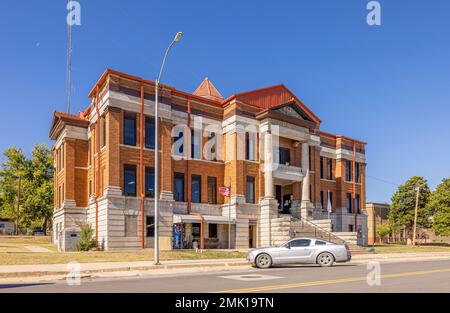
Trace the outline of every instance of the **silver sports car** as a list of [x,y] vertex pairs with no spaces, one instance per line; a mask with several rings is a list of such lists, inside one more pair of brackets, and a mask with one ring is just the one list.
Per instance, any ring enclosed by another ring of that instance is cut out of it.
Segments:
[[259,268],[269,268],[273,265],[280,264],[296,263],[313,264],[317,264],[323,267],[330,267],[336,262],[347,262],[351,260],[351,253],[347,245],[340,245],[318,239],[308,238],[296,238],[276,247],[262,248],[250,250],[247,259],[249,261],[255,266]]

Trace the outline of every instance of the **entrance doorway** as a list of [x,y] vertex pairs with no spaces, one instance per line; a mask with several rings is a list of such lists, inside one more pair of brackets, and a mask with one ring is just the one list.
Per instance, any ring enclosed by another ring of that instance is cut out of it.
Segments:
[[292,195],[284,195],[283,198],[283,206],[282,213],[285,214],[291,214],[292,199]]
[[256,224],[250,224],[249,227],[249,248],[256,248],[256,231],[257,229]]
[[281,212],[283,211],[282,187],[283,186],[277,185],[276,184],[275,189],[276,199],[278,203],[278,211]]

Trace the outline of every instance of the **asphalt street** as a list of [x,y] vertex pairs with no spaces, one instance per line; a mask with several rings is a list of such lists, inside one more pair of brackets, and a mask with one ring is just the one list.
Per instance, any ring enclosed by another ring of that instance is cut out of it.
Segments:
[[265,293],[345,292],[347,293],[384,292],[450,292],[450,260],[443,261],[410,262],[398,263],[382,263],[379,268],[365,264],[347,264],[337,265],[331,268],[322,268],[315,266],[300,265],[282,266],[266,270],[261,270],[252,268],[223,270],[224,271],[190,273],[171,275],[170,274],[146,276],[134,278],[82,279],[80,285],[69,286],[66,281],[47,282],[40,284],[16,284],[0,285],[0,293],[13,293],[30,292],[49,293],[53,292],[64,293],[95,293],[99,292],[114,293],[125,293],[129,292],[148,293],[164,292],[185,293]]

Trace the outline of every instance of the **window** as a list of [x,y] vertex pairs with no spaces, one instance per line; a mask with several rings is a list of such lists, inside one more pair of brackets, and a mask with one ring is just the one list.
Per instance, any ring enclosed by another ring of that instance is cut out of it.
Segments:
[[89,198],[92,194],[92,180],[89,180]]
[[90,138],[88,141],[88,165],[91,165],[92,163],[92,142]]
[[154,228],[155,220],[153,216],[147,216],[146,219],[146,237],[154,237]]
[[191,158],[196,159],[202,159],[201,142],[201,131],[199,130],[192,129],[191,132]]
[[352,213],[352,197],[351,193],[347,193],[346,197],[346,201],[347,211],[348,213]]
[[291,248],[294,247],[306,247],[310,246],[311,242],[311,240],[307,239],[295,239],[297,240],[292,240],[289,244]]
[[355,198],[355,212],[358,214],[362,213],[360,211],[360,196],[358,193]]
[[350,232],[354,232],[354,225],[353,224],[349,224],[348,227],[348,231]]
[[332,159],[328,158],[326,160],[327,169],[326,170],[327,180],[333,180],[333,166]]
[[60,150],[60,155],[59,153],[60,161],[60,170],[61,172],[64,168],[64,144],[62,144]]
[[333,193],[331,192],[329,192],[329,197],[331,206],[333,209]]
[[155,172],[154,168],[146,167],[145,172],[145,191],[146,197],[150,198],[154,198],[155,196],[154,192],[155,182]]
[[325,209],[325,202],[324,195],[324,191],[320,191],[320,200],[322,208],[323,209]]
[[209,224],[208,227],[209,236],[207,237],[212,238],[216,238],[218,237],[218,233],[217,231],[218,229],[217,224]]
[[131,215],[125,215],[125,237],[136,237],[138,236],[137,225],[137,216]]
[[155,120],[152,118],[146,117],[145,128],[145,144],[146,148],[151,149],[155,149]]
[[101,119],[102,135],[101,140],[102,147],[105,147],[106,145],[106,135],[107,137],[106,130],[107,132],[106,125],[106,120],[105,116],[102,116]]
[[355,163],[355,181],[356,183],[360,183],[360,165],[359,163]]
[[352,162],[348,160],[346,160],[346,180],[347,182],[351,182],[352,180]]
[[320,157],[320,178],[323,179],[324,179],[325,175],[324,177],[324,157]]
[[279,147],[279,163],[284,165],[290,163],[290,149],[286,148]]
[[62,202],[62,186],[59,186],[59,192],[58,197],[59,195],[58,199],[59,197],[58,201],[59,199],[58,203],[58,207],[61,208],[62,204],[61,206]]
[[124,140],[124,144],[127,145],[135,146],[136,144],[136,115],[134,114],[126,113],[124,116],[124,135],[123,133]]
[[192,175],[191,186],[191,198],[192,196],[191,202],[194,203],[201,203],[201,176],[197,175]]
[[134,165],[124,165],[124,195],[127,196],[136,196],[136,166]]
[[313,147],[309,146],[309,170],[312,170],[312,148]]
[[194,223],[196,224],[192,224],[192,235],[195,237],[199,237],[200,235],[201,229],[201,225],[198,223]]
[[327,243],[323,241],[317,240],[315,241],[315,245],[326,245]]
[[256,159],[256,142],[255,138],[256,134],[254,133],[246,132],[245,135],[246,155],[246,160],[251,161],[255,161]]
[[210,142],[215,143],[211,146],[210,151],[205,152],[207,153],[206,158],[207,156],[207,160],[213,161],[217,161],[217,152],[216,154],[217,148],[217,141],[216,134],[211,132],[207,140]]
[[217,204],[217,178],[215,177],[208,177],[208,190],[207,188],[208,202],[210,204]]
[[176,149],[173,153],[178,156],[183,156],[184,152],[183,132],[180,131],[177,136],[173,137],[173,143],[178,142],[180,141],[181,143],[177,152]]
[[182,202],[186,201],[185,200],[185,186],[184,188],[185,181],[184,174],[182,173],[174,173],[174,197],[175,201]]
[[247,176],[246,185],[246,202],[249,203],[255,203],[255,178],[250,176]]

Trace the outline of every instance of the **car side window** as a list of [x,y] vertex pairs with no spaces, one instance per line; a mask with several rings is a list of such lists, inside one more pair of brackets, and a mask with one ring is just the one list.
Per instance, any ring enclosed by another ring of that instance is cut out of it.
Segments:
[[290,247],[306,247],[310,246],[311,242],[311,240],[307,239],[297,239],[299,240],[294,240],[290,242]]
[[326,245],[327,243],[323,241],[316,240],[315,245]]

